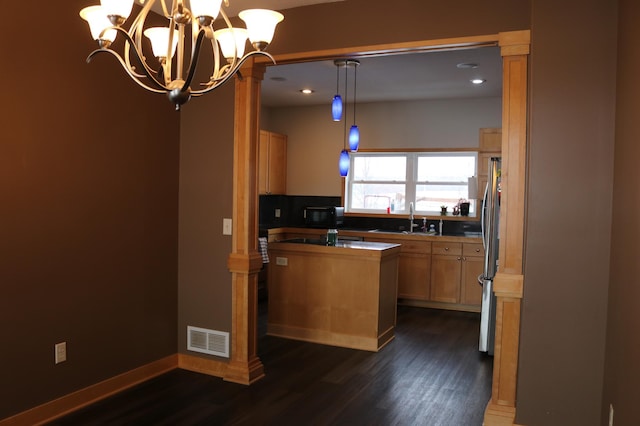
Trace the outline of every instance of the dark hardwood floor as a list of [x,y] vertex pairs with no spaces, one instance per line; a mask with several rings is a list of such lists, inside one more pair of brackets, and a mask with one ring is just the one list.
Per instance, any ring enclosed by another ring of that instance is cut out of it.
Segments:
[[264,310],[261,316],[259,346],[259,355],[265,367],[266,377],[253,385],[246,386],[225,382],[217,378],[181,370],[173,371],[50,423],[54,425],[430,425],[474,426],[482,424],[483,413],[491,392],[492,358],[477,352],[479,314],[434,310],[399,306],[395,340],[377,353],[339,348],[272,337],[264,335]]

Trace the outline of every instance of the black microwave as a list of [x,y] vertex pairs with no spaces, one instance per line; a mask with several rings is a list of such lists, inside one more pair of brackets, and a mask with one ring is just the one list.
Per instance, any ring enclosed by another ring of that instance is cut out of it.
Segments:
[[320,207],[306,207],[304,210],[305,225],[309,227],[319,228],[334,229],[343,225],[344,219],[344,207],[324,206]]

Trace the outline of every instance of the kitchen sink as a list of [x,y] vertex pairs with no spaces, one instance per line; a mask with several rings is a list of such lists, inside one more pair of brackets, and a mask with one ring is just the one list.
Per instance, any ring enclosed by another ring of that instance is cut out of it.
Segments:
[[402,234],[409,234],[408,231],[392,230],[376,229],[372,229],[374,230],[370,230],[367,232],[374,233],[383,233]]

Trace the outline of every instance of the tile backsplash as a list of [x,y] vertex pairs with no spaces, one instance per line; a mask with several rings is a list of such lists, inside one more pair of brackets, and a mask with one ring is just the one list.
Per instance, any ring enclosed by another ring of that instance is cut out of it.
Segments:
[[[265,235],[268,229],[279,227],[304,227],[304,208],[310,206],[341,206],[341,196],[299,196],[277,195],[259,195],[259,223],[261,235]],[[408,221],[406,217],[368,217],[346,216],[342,229],[378,229],[399,231],[408,230]],[[450,235],[462,234],[466,232],[480,232],[480,221],[457,221],[443,220],[443,233]],[[423,218],[417,214],[414,221],[421,227]],[[433,223],[438,230],[438,220],[429,219],[426,227]]]

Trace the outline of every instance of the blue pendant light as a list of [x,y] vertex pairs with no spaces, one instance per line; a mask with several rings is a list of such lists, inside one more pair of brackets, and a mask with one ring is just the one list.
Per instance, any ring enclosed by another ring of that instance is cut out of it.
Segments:
[[[357,151],[359,143],[359,130],[355,123],[355,119],[354,119],[354,124],[347,135],[347,109],[345,109],[344,126],[344,134],[343,149],[340,153],[339,160],[339,171],[342,178],[348,176],[350,165],[350,157],[349,152],[346,147],[347,139],[348,137],[351,151]],[[344,60],[335,60],[334,63],[338,68],[343,67],[345,68],[345,104],[348,104],[348,70],[350,67],[357,68],[359,61],[350,59]],[[340,95],[336,95],[332,109],[334,113],[338,107],[336,105],[336,98]],[[342,114],[342,100],[340,97],[340,102],[339,109]],[[355,118],[355,93],[354,95],[354,116]],[[341,121],[339,120],[335,120],[335,113],[334,116],[334,121]]]
[[333,99],[332,104],[332,113],[333,121],[337,121],[336,122],[341,120],[342,116],[343,105],[341,96],[338,94],[336,94]]
[[359,130],[358,126],[354,124],[354,125],[351,126],[349,133],[349,145],[350,149],[352,152],[356,152],[358,150],[360,137]]
[[338,61],[334,61],[337,71],[337,85],[336,94],[333,98],[332,105],[332,113],[333,121],[340,121],[342,117],[343,105],[342,99],[339,93],[339,75],[340,65]]
[[340,154],[339,161],[339,168],[340,176],[345,178],[348,174],[350,164],[349,151],[345,149],[343,149]]
[[357,83],[357,68],[359,64],[359,61],[354,61],[354,86],[353,109],[353,124],[350,129],[349,136],[349,147],[352,152],[356,152],[359,148],[360,134],[358,126],[355,124],[356,120],[356,105]]

